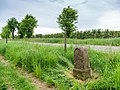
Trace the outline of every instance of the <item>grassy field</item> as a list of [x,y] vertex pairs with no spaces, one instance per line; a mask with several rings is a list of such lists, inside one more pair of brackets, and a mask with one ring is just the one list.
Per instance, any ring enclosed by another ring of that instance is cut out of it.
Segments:
[[[11,42],[7,44],[0,42],[0,53],[8,60],[14,64],[14,66],[18,66],[29,72],[33,72],[35,76],[43,80],[48,84],[52,86],[54,86],[59,90],[119,90],[120,88],[120,53],[108,53],[98,52],[91,50],[89,50],[89,56],[91,64],[91,67],[93,71],[93,76],[91,79],[84,81],[79,80],[75,79],[72,75],[74,55],[74,48],[72,47],[67,48],[67,52],[65,56],[64,52],[63,47],[46,46],[40,45],[35,45],[22,42]],[[2,84],[3,82],[3,86],[5,86],[4,81],[3,79]]]
[[[67,39],[67,43],[70,44],[76,44],[89,45],[102,45],[115,46],[120,46],[120,38],[110,38],[108,39],[83,39],[85,40],[77,39]],[[59,44],[64,43],[64,39],[60,38],[34,38],[26,39],[28,38],[24,39],[21,39],[21,41],[35,42],[51,43],[61,43]],[[18,40],[20,40],[19,38]]]

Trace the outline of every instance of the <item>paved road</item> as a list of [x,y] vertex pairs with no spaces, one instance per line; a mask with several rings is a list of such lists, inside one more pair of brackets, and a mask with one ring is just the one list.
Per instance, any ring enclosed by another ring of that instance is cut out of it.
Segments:
[[[72,44],[67,44],[68,48],[70,46],[76,47],[80,47],[81,46],[90,48],[98,51],[111,52],[115,52],[120,51],[120,46],[107,46],[93,45],[86,45]],[[50,43],[37,43],[35,42],[34,44],[46,45],[53,46],[64,46],[64,44],[60,44]]]

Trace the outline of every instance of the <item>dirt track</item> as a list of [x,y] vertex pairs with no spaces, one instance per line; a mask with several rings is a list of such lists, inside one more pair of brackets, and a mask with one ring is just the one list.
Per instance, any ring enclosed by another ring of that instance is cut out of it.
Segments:
[[[51,86],[51,87],[48,85],[46,85],[48,84],[44,82],[34,76],[33,73],[29,73],[26,71],[22,70],[22,69],[17,67],[17,73],[21,75],[27,79],[29,79],[36,88],[38,90],[57,90],[55,88]],[[8,61],[4,59],[4,58],[0,53],[0,62],[2,62],[5,66],[6,68],[7,66],[8,64],[9,66],[9,62]],[[16,89],[12,89],[9,85],[9,88],[6,90],[14,90]]]

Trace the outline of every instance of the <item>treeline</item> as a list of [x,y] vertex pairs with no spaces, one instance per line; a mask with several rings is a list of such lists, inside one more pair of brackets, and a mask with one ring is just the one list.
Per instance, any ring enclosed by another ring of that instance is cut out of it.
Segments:
[[15,35],[14,35],[16,30],[19,32],[17,34],[19,35],[16,37],[22,38],[26,37],[29,38],[33,36],[34,28],[37,27],[37,22],[38,22],[35,17],[30,14],[27,14],[23,19],[23,21],[22,19],[19,23],[15,17],[13,17],[9,19],[8,20],[5,26],[3,27],[2,28],[2,33],[0,34],[2,38],[8,38],[12,37],[14,40]]
[[33,38],[63,38],[64,33],[57,33],[53,34],[44,34],[46,35],[38,34],[34,35]]
[[[91,30],[81,31],[77,31],[75,32],[70,35],[70,38],[85,39],[94,38],[92,39],[99,38],[111,38],[120,37],[120,31],[116,31],[107,29],[103,30],[104,29],[93,29]],[[64,33],[57,33],[55,34],[45,34],[47,35],[37,34],[32,37],[34,38],[63,38],[64,37]]]

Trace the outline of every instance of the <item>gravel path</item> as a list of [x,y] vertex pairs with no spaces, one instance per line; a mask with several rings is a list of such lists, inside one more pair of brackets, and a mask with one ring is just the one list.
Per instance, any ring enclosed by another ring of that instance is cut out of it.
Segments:
[[[93,45],[86,45],[72,44],[67,44],[68,48],[70,46],[78,47],[82,47],[81,46],[90,48],[97,51],[112,52],[116,52],[120,51],[120,46],[107,46]],[[50,43],[37,43],[35,42],[34,44],[44,45],[55,46],[64,46],[64,44],[60,44]],[[33,43],[33,42],[32,41],[32,43]]]
[[[109,52],[120,52],[120,46],[109,46],[95,45],[87,45],[73,44],[67,44],[67,47],[73,46],[76,47],[82,47],[80,46],[85,47],[87,47],[94,50],[98,51]],[[37,44],[42,45],[55,46],[63,46],[64,48],[64,44],[51,43],[47,43],[33,42],[28,42],[26,43]],[[9,42],[13,42],[15,41],[11,41]],[[18,40],[17,42],[19,42]]]

